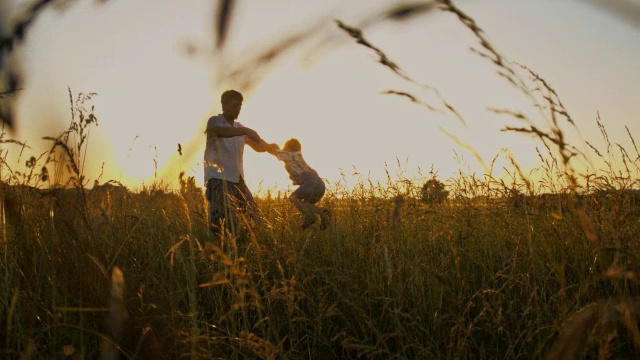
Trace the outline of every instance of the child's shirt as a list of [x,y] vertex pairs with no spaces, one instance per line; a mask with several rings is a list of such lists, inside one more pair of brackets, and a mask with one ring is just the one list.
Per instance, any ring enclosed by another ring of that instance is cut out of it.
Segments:
[[316,173],[316,171],[307,164],[305,160],[304,160],[300,151],[288,151],[280,150],[275,154],[278,159],[284,162],[286,171],[288,172],[292,181],[294,185],[300,185],[299,178],[302,174],[309,172]]

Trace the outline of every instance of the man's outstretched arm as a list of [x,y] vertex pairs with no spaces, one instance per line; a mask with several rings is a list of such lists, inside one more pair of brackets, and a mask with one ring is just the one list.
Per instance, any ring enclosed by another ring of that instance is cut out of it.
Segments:
[[279,150],[279,145],[274,143],[268,143],[264,141],[264,140],[260,138],[259,141],[255,141],[252,139],[248,137],[245,142],[247,144],[254,150],[257,152],[265,152],[265,151],[273,154]]
[[260,141],[261,139],[259,135],[253,130],[249,128],[245,127],[218,126],[213,126],[208,128],[206,132],[208,136],[214,136],[224,138],[239,136],[246,136],[254,141]]

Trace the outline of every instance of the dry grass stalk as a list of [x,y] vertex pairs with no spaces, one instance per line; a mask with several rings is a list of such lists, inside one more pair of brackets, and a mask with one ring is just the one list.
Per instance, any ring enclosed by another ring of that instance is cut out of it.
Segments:
[[585,348],[591,333],[595,327],[603,313],[604,305],[595,303],[581,309],[561,329],[558,342],[556,343],[547,356],[547,360],[562,360],[576,358],[579,353]]
[[106,324],[110,334],[110,339],[106,338],[102,338],[102,347],[101,358],[105,360],[116,360],[120,358],[120,349],[116,346],[122,342],[128,315],[124,298],[125,286],[124,273],[116,266],[113,270],[111,279],[110,300],[110,309]]
[[630,332],[636,352],[640,350],[640,338],[637,325],[638,303],[637,299],[633,301],[626,299],[610,299],[612,300],[591,303],[578,311],[563,325],[556,343],[547,356],[547,360],[573,359],[582,356],[592,342],[598,347],[599,358],[610,358],[611,343],[617,336],[616,326],[622,325]]
[[416,82],[413,78],[406,74],[404,70],[387,56],[382,50],[374,45],[365,38],[361,29],[348,25],[337,19],[336,24],[359,44],[364,46],[374,51],[378,57],[378,62],[389,69],[403,80],[416,85],[426,90],[433,92],[444,108],[444,110],[436,107],[420,100],[415,96],[403,91],[389,90],[382,93],[386,94],[399,95],[410,99],[412,102],[426,106],[429,109],[444,114],[448,112],[455,116],[463,125],[467,125],[464,119],[451,104],[446,101],[437,88],[426,84]]

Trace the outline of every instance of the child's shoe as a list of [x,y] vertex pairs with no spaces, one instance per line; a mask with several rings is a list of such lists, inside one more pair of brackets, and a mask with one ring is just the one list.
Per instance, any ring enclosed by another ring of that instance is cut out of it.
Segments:
[[302,229],[304,230],[308,228],[312,225],[317,222],[317,218],[315,217],[306,217],[304,221],[303,220]]

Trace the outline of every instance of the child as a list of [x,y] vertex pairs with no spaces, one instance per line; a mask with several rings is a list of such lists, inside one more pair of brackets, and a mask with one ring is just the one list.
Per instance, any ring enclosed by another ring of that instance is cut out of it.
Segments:
[[300,185],[290,196],[289,199],[304,216],[304,221],[301,228],[305,229],[317,222],[317,215],[320,215],[321,222],[320,225],[321,229],[326,229],[330,220],[331,213],[327,210],[315,205],[323,197],[326,190],[324,182],[320,177],[315,170],[310,167],[305,161],[302,155],[300,142],[296,139],[292,138],[285,143],[283,149],[271,152],[274,155],[285,164],[285,168],[289,175],[294,185]]

